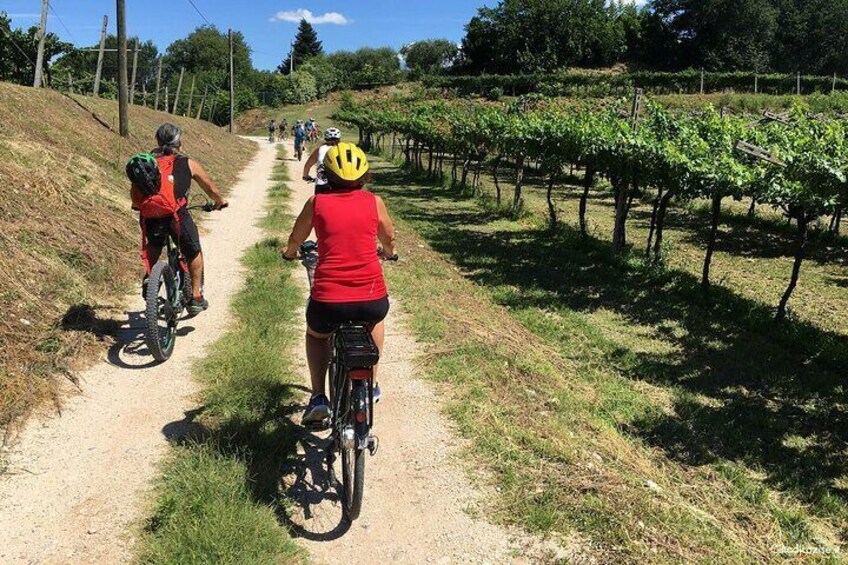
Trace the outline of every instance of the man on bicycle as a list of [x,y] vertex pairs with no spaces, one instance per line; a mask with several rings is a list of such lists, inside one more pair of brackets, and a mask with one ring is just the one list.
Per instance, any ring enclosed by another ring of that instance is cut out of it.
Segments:
[[288,130],[288,120],[284,118],[279,121],[278,134],[278,139],[281,140],[287,139],[286,138]]
[[[156,157],[174,156],[173,171],[174,196],[181,205],[177,212],[178,222],[171,218],[141,218],[143,232],[146,236],[145,248],[147,264],[152,265],[158,261],[162,248],[166,246],[169,236],[178,243],[189,268],[192,286],[192,298],[188,305],[188,310],[194,316],[207,309],[209,305],[202,293],[202,287],[204,263],[198,230],[187,207],[187,200],[193,179],[213,201],[218,209],[226,207],[228,203],[222,196],[217,186],[198,162],[182,154],[181,131],[179,127],[166,122],[156,130],[156,139],[158,147],[151,152]],[[138,209],[143,197],[135,186],[130,189],[134,209]]]
[[272,119],[269,124],[268,127],[269,135],[269,139],[270,141],[274,141],[276,137],[276,129],[277,129],[276,125],[275,120]]
[[[388,293],[376,247],[378,239],[383,246],[382,257],[395,256],[395,235],[392,221],[381,198],[365,190],[369,167],[365,153],[353,143],[341,143],[329,149],[323,163],[331,191],[311,196],[296,221],[283,253],[284,259],[295,260],[300,246],[315,228],[320,250],[306,313],[307,330],[306,353],[311,377],[312,395],[302,419],[304,424],[321,422],[330,416],[329,401],[325,393],[325,382],[331,351],[330,337],[340,324],[352,321],[367,323],[377,348],[382,352],[385,330],[383,321],[389,310]],[[375,367],[374,401],[380,398]]]
[[312,180],[309,174],[313,166],[317,165],[315,183],[315,194],[323,193],[330,189],[325,172],[323,163],[329,150],[340,143],[341,139],[341,132],[336,128],[328,128],[324,135],[325,143],[317,148],[312,152],[304,166],[303,175],[303,179],[308,181]]

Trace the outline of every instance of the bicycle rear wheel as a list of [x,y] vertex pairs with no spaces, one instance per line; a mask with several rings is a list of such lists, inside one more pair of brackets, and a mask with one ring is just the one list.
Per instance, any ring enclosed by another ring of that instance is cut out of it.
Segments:
[[365,450],[359,449],[355,445],[349,446],[343,445],[342,450],[342,475],[344,491],[343,496],[343,507],[344,513],[348,520],[352,522],[358,518],[361,511],[364,487],[365,459]]
[[169,265],[165,263],[157,263],[153,268],[148,281],[146,297],[146,324],[147,328],[145,337],[148,348],[155,359],[160,362],[166,361],[172,354],[176,340],[177,310],[176,303],[178,299],[175,276]]
[[345,401],[349,411],[346,419],[348,428],[353,434],[353,441],[342,441],[342,453],[343,507],[345,515],[350,522],[358,518],[361,510],[364,491],[365,457],[365,451],[359,444],[360,439],[368,434],[367,423],[357,423],[354,416],[355,412],[354,407],[360,404],[364,404],[367,391],[361,381],[352,387],[351,381],[347,379]]

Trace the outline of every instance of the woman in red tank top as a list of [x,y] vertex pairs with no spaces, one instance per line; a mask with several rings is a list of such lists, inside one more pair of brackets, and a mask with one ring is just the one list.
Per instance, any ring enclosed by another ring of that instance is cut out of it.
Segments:
[[[319,422],[329,417],[330,407],[325,392],[325,380],[330,354],[330,338],[339,324],[349,321],[367,322],[372,328],[371,335],[382,354],[385,329],[383,321],[389,310],[388,293],[377,248],[377,240],[383,245],[382,257],[395,256],[394,228],[386,207],[379,197],[363,189],[368,173],[367,159],[361,149],[350,143],[343,143],[332,148],[325,157],[324,165],[331,191],[310,197],[298,217],[283,254],[286,259],[295,259],[300,246],[314,229],[319,243],[319,257],[306,313],[307,324],[306,351],[312,381],[312,396],[303,418],[303,423]],[[375,382],[374,400],[380,397],[379,387]]]

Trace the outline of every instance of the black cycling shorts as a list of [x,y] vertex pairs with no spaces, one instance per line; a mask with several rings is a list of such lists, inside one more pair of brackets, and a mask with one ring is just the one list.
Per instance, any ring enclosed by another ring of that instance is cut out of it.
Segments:
[[330,334],[341,324],[347,322],[363,322],[371,327],[384,320],[389,310],[389,303],[388,296],[384,298],[372,301],[345,303],[330,303],[309,299],[306,311],[306,318],[308,327],[318,334]]
[[[190,262],[201,253],[201,246],[197,227],[187,209],[183,208],[178,213],[180,220],[180,231],[179,240],[180,248],[187,262]],[[157,218],[145,220],[147,239],[150,244],[161,247],[166,247],[169,236],[177,240],[172,218]]]

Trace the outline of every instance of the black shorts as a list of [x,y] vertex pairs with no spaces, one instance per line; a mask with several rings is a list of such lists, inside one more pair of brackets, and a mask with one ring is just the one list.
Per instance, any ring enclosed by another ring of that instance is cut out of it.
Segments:
[[[180,220],[180,233],[178,239],[182,253],[187,261],[190,262],[201,253],[201,248],[198,229],[187,209],[183,208],[178,213]],[[161,247],[166,247],[169,236],[177,240],[174,228],[174,221],[170,218],[145,219],[146,225],[147,239],[150,244]]]
[[306,311],[307,326],[315,332],[322,334],[330,334],[341,324],[347,322],[363,322],[372,327],[378,323],[384,320],[389,310],[389,303],[388,297],[372,301],[347,303],[330,303],[309,299]]

